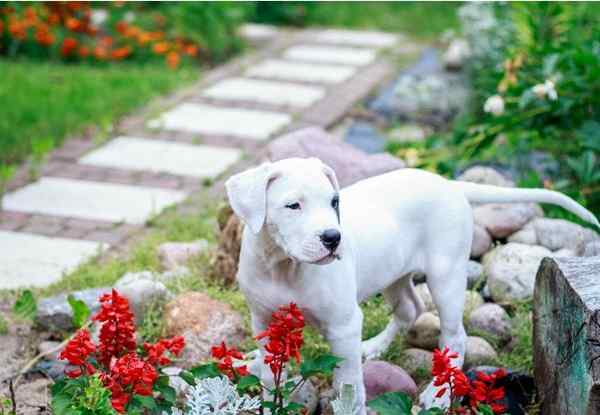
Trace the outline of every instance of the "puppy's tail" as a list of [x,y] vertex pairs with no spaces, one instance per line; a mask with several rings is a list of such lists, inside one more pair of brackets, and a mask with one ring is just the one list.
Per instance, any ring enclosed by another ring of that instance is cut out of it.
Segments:
[[526,202],[545,203],[557,205],[573,213],[582,219],[600,228],[600,223],[593,213],[589,211],[569,197],[559,192],[543,189],[514,188],[502,187],[472,183],[468,182],[454,181],[453,184],[464,193],[469,202],[482,203],[505,203]]

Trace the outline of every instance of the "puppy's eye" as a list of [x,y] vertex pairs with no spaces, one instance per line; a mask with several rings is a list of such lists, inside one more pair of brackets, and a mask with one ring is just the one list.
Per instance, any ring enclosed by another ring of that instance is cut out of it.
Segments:
[[339,207],[339,198],[336,194],[336,196],[334,196],[331,202],[331,206],[335,209],[337,210]]
[[287,204],[286,207],[287,208],[294,210],[299,210],[301,208],[300,204],[296,202],[296,203]]

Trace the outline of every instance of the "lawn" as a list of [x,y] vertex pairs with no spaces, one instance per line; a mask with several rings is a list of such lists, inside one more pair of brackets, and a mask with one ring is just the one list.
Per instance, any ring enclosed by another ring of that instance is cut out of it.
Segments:
[[456,2],[284,2],[257,2],[255,20],[259,22],[283,24],[328,26],[336,26],[348,28],[369,28],[369,29],[403,33],[424,40],[435,40],[438,35],[448,29],[455,29],[459,26],[456,11],[460,3]]
[[59,146],[66,136],[80,132],[87,126],[95,125],[101,128],[109,128],[115,120],[147,102],[150,98],[166,93],[174,88],[190,82],[199,76],[199,69],[188,67],[170,71],[161,63],[151,65],[125,64],[98,66],[65,64],[52,62],[0,60],[0,100],[2,111],[0,118],[0,164],[12,164],[21,162],[27,158],[36,142],[52,140],[55,146]]

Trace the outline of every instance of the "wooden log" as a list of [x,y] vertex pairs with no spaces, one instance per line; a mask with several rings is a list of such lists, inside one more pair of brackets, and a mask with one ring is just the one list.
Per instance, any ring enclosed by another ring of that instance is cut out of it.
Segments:
[[544,258],[537,273],[534,298],[534,373],[541,404],[540,413],[546,415],[580,415],[600,414],[600,256],[584,258]]

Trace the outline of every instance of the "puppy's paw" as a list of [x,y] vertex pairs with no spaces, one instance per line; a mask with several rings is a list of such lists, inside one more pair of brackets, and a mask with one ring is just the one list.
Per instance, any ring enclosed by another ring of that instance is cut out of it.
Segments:
[[428,409],[432,407],[438,407],[442,409],[447,409],[450,405],[450,400],[449,391],[447,391],[439,398],[435,396],[439,389],[438,387],[434,386],[432,381],[427,387],[421,394],[419,397],[419,403],[424,409]]
[[381,340],[378,335],[377,337],[372,338],[361,343],[361,348],[362,356],[364,360],[371,360],[379,358],[383,354],[387,348],[385,344]]

